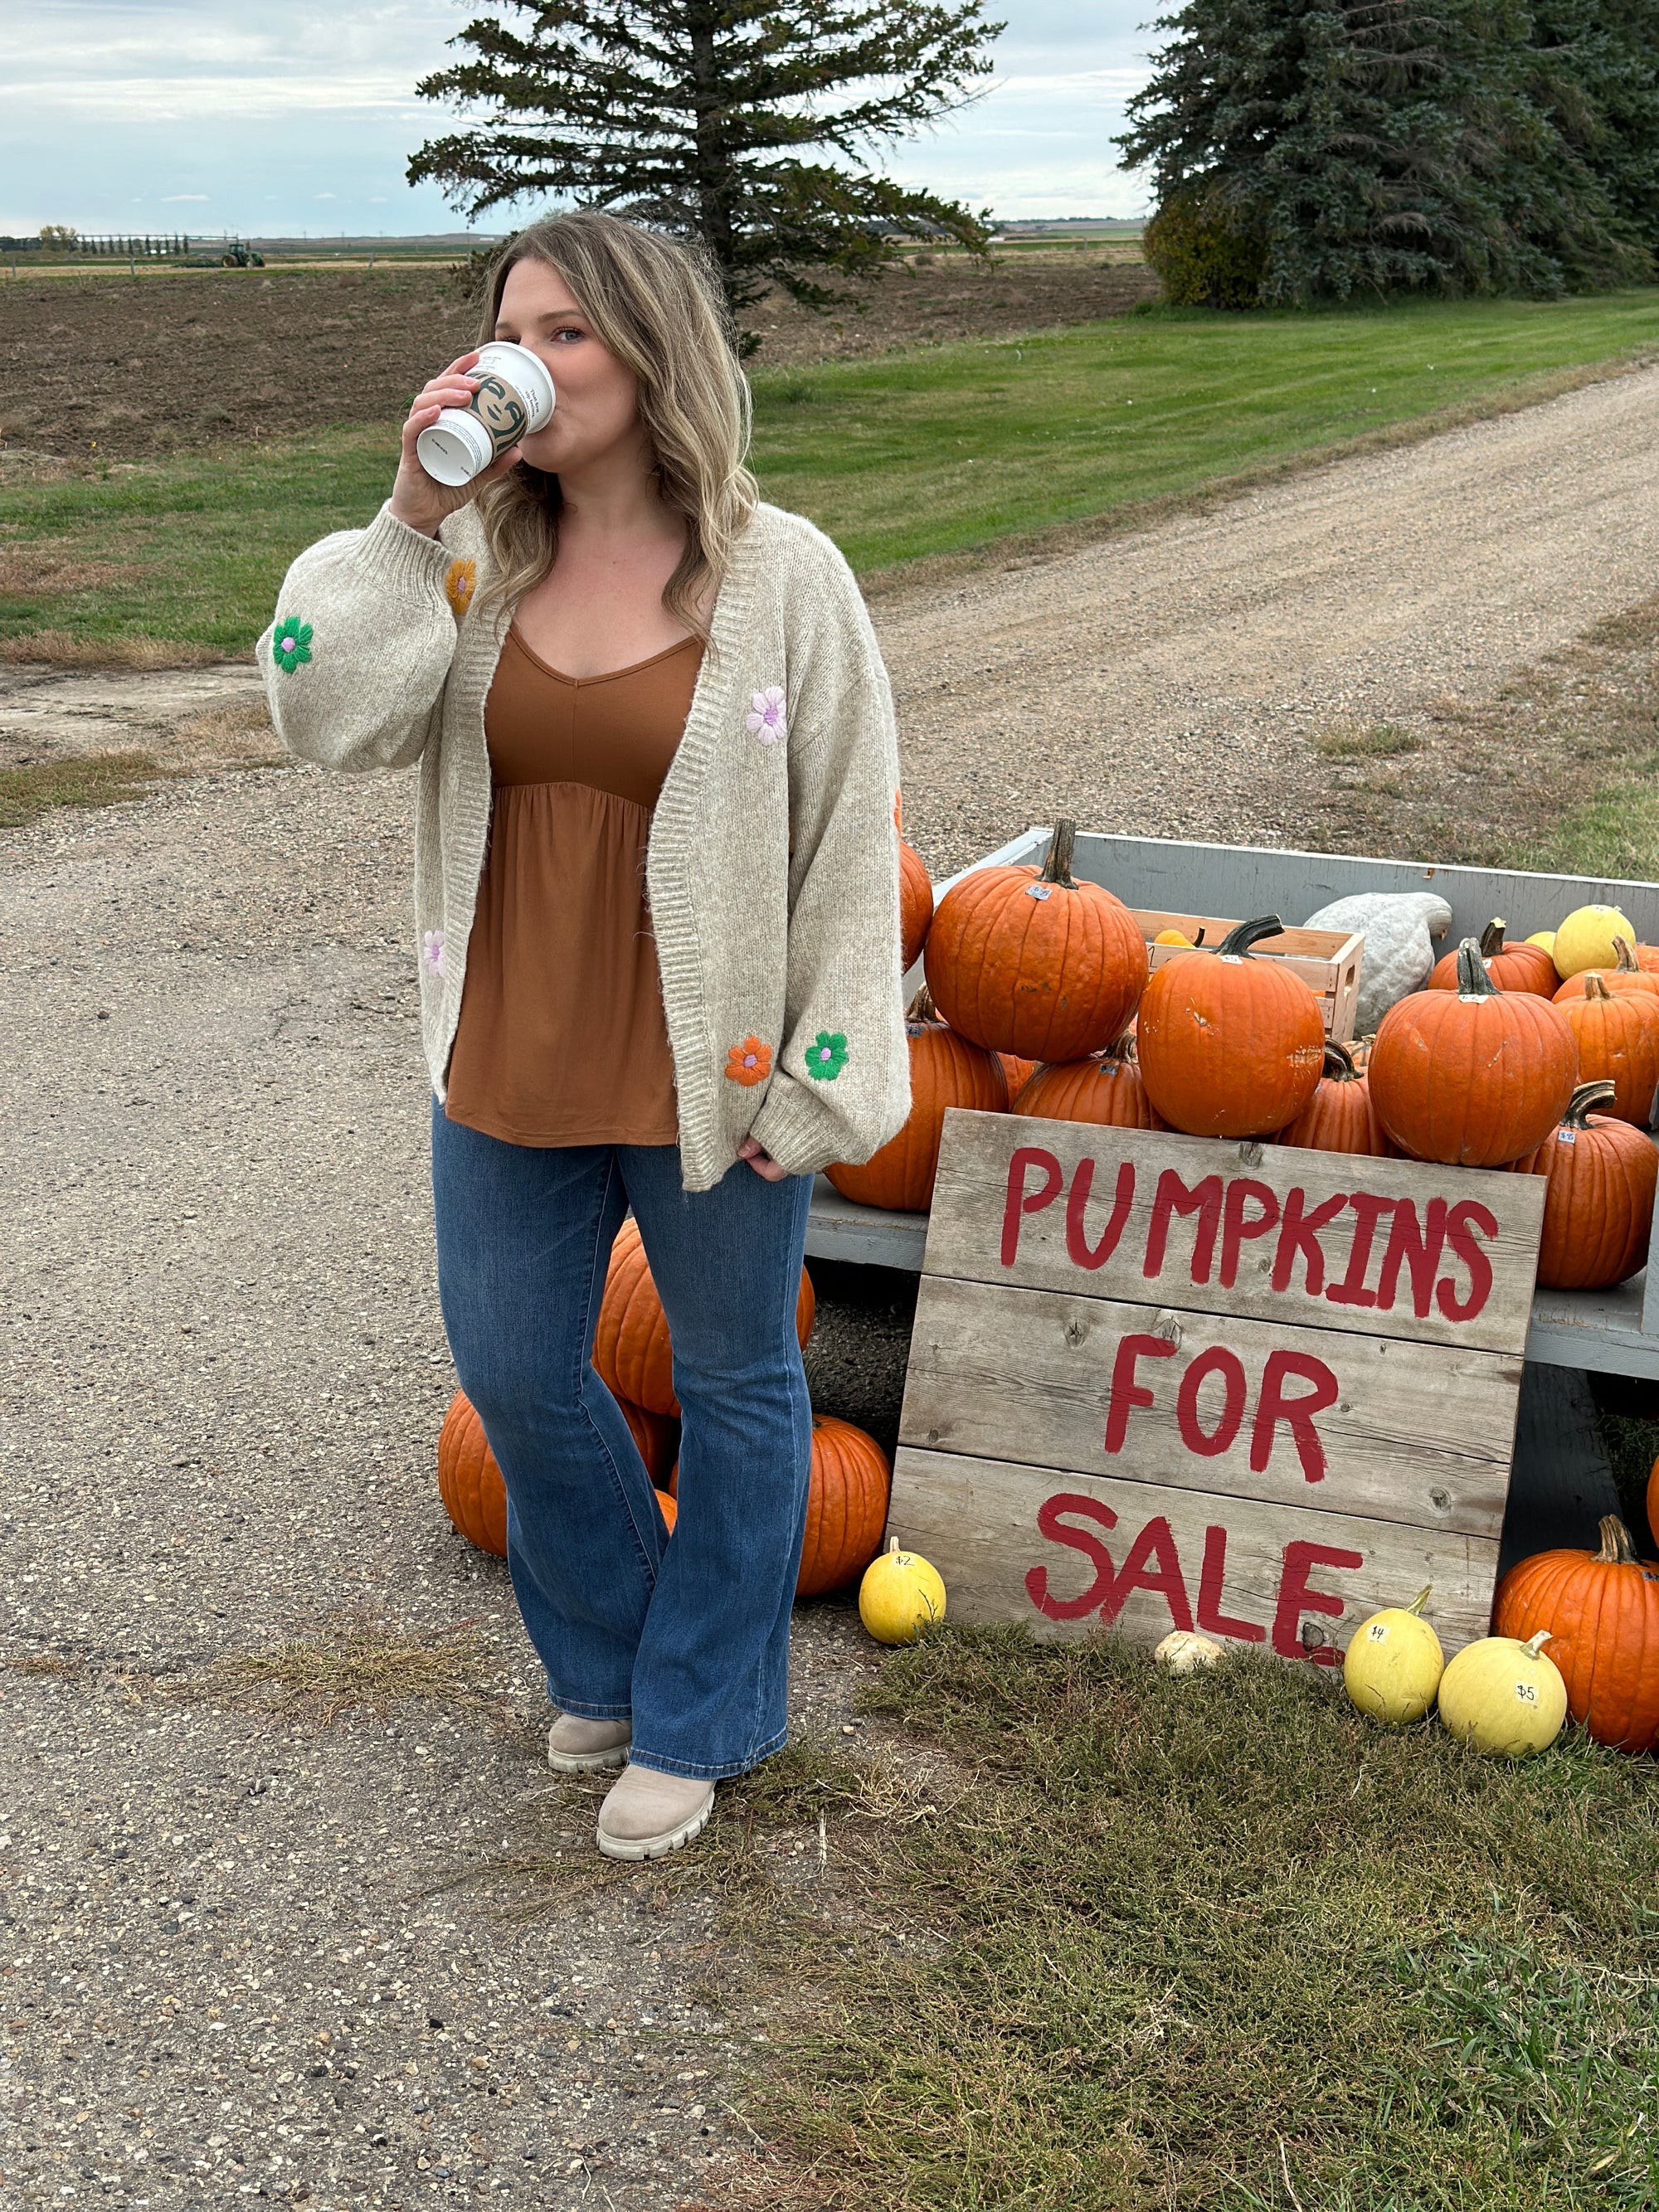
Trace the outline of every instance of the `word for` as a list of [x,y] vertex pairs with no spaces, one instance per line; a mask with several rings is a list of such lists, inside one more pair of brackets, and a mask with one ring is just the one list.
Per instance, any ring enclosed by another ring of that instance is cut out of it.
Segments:
[[[1188,1272],[1194,1285],[1234,1287],[1245,1245],[1275,1237],[1269,1280],[1274,1291],[1299,1289],[1336,1305],[1391,1312],[1407,1278],[1413,1311],[1422,1320],[1435,1308],[1448,1320],[1466,1321],[1481,1313],[1492,1291],[1492,1267],[1485,1247],[1499,1234],[1497,1218],[1479,1201],[1430,1198],[1420,1218],[1414,1200],[1364,1192],[1336,1194],[1311,1206],[1300,1187],[1280,1195],[1255,1178],[1210,1174],[1189,1187],[1174,1168],[1159,1173],[1149,1213],[1139,1272],[1153,1282],[1164,1273],[1172,1219],[1196,1218]],[[1098,1270],[1116,1253],[1134,1208],[1138,1170],[1133,1161],[1121,1161],[1107,1216],[1091,1239],[1087,1219],[1097,1162],[1086,1157],[1078,1163],[1066,1194],[1065,1240],[1068,1257],[1081,1270]],[[1010,1158],[1000,1248],[1003,1267],[1015,1265],[1023,1218],[1055,1204],[1066,1183],[1060,1159],[1040,1146],[1019,1146]],[[1334,1230],[1351,1237],[1340,1279],[1327,1281],[1329,1256],[1321,1243],[1322,1232]],[[1462,1272],[1440,1272],[1448,1253]]]
[[[1313,1416],[1337,1403],[1341,1391],[1336,1375],[1323,1360],[1310,1353],[1280,1348],[1271,1352],[1265,1362],[1250,1431],[1249,1466],[1258,1474],[1268,1468],[1279,1425],[1287,1427],[1308,1483],[1321,1481],[1326,1474],[1326,1455]],[[1176,1393],[1175,1408],[1178,1434],[1188,1451],[1200,1457],[1215,1457],[1227,1451],[1238,1437],[1246,1412],[1249,1385],[1243,1363],[1233,1351],[1219,1345],[1202,1352],[1188,1364]],[[1163,1336],[1134,1334],[1121,1338],[1113,1365],[1103,1446],[1108,1455],[1122,1451],[1133,1410],[1154,1407],[1154,1392],[1136,1378],[1139,1361],[1175,1357],[1178,1346]],[[1200,1395],[1212,1380],[1219,1385],[1220,1400],[1212,1426],[1206,1428]],[[1291,1395],[1292,1382],[1312,1386]]]
[[1048,1497],[1037,1510],[1037,1528],[1043,1537],[1085,1556],[1094,1567],[1094,1580],[1077,1598],[1059,1599],[1050,1593],[1047,1567],[1036,1565],[1025,1575],[1025,1589],[1035,1608],[1050,1620],[1076,1620],[1095,1612],[1109,1626],[1138,1589],[1161,1596],[1176,1630],[1199,1630],[1242,1641],[1270,1644],[1279,1656],[1326,1665],[1340,1664],[1341,1653],[1328,1645],[1304,1642],[1300,1632],[1301,1616],[1308,1611],[1340,1618],[1346,1610],[1344,1599],[1311,1586],[1310,1577],[1316,1569],[1359,1570],[1365,1563],[1361,1553],[1295,1539],[1283,1547],[1272,1628],[1229,1614],[1223,1609],[1228,1531],[1222,1524],[1206,1527],[1195,1607],[1170,1520],[1160,1515],[1147,1521],[1131,1540],[1120,1569],[1100,1537],[1073,1522],[1086,1518],[1109,1532],[1117,1528],[1117,1516],[1101,1501],[1083,1494],[1060,1492]]

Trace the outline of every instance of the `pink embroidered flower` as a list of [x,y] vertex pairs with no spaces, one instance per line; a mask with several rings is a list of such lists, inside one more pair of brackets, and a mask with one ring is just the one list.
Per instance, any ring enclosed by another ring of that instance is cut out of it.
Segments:
[[773,686],[751,696],[751,710],[746,717],[747,728],[763,744],[771,745],[786,736],[785,694],[781,687]]
[[444,933],[441,930],[431,930],[424,933],[422,951],[423,964],[429,973],[441,976],[444,975]]

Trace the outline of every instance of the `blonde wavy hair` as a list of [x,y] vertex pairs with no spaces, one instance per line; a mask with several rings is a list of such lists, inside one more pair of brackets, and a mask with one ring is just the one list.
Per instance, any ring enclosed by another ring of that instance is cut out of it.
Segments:
[[[479,343],[492,341],[508,273],[522,259],[540,259],[562,276],[600,342],[638,377],[640,407],[662,497],[685,521],[686,549],[661,595],[668,610],[706,641],[709,628],[700,602],[711,602],[729,567],[734,544],[756,505],[758,487],[745,464],[751,417],[750,388],[738,366],[718,279],[701,254],[665,235],[606,213],[580,210],[530,225],[510,241],[492,270]],[[478,495],[477,508],[488,545],[489,575],[484,599],[504,612],[550,573],[556,554],[561,493],[557,477],[523,463]]]

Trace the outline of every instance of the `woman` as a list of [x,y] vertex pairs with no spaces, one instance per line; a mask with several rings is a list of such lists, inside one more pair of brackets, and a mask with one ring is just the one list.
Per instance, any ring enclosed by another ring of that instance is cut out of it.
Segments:
[[[526,229],[498,263],[483,335],[526,344],[549,366],[557,395],[552,420],[469,486],[447,490],[421,470],[416,440],[444,407],[467,404],[469,353],[426,386],[409,413],[392,498],[368,529],[329,537],[295,561],[259,650],[277,730],[295,753],[331,769],[421,768],[415,884],[441,1305],[455,1364],[505,1475],[513,1586],[557,1708],[549,1757],[563,1771],[623,1767],[599,1816],[599,1850],[635,1860],[678,1849],[706,1824],[716,1780],[746,1770],[784,1742],[788,1625],[810,1474],[810,1413],[793,1318],[812,1172],[832,1160],[864,1160],[902,1124],[908,1091],[898,965],[895,732],[888,683],[857,587],[836,550],[806,521],[760,503],[743,462],[749,400],[711,284],[687,250],[615,217],[582,211]],[[588,1363],[611,1245],[631,1206],[669,1322],[683,1427],[673,1541],[623,1414]]]

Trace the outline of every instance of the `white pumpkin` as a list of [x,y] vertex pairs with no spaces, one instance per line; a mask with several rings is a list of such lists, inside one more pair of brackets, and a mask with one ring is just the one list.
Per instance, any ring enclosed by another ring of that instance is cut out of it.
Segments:
[[1308,917],[1304,927],[1364,933],[1364,941],[1355,1015],[1355,1034],[1374,1034],[1386,1012],[1397,1001],[1421,988],[1435,963],[1432,939],[1444,935],[1451,922],[1451,909],[1444,899],[1431,892],[1380,893],[1358,893],[1334,901]]
[[1216,1666],[1225,1656],[1223,1647],[1209,1638],[1191,1631],[1176,1631],[1166,1635],[1155,1649],[1153,1656],[1158,1666],[1176,1675],[1186,1675],[1199,1668]]

